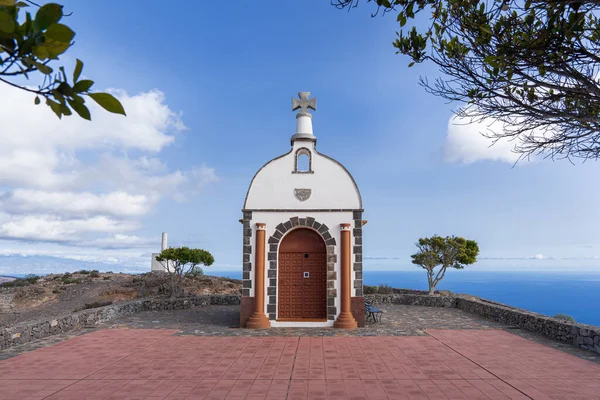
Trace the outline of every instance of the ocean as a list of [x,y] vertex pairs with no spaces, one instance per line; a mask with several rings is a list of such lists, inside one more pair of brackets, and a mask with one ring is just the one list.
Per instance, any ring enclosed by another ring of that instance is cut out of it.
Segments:
[[[578,322],[586,324],[600,326],[600,273],[524,272],[449,270],[435,290],[447,290],[457,293],[469,294],[547,315],[565,314],[571,316]],[[425,271],[363,271],[364,285],[373,285],[386,284],[396,288],[427,290],[427,280]],[[241,279],[241,271],[212,272],[207,267],[204,273]]]

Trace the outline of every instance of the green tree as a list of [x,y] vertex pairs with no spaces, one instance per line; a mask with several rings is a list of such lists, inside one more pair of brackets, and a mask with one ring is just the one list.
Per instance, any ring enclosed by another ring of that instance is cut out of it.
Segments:
[[180,247],[178,248],[168,248],[162,251],[156,258],[168,273],[170,277],[171,291],[171,297],[182,295],[183,291],[182,278],[200,265],[209,266],[214,263],[214,257],[208,251],[200,249],[193,249],[186,247]]
[[556,314],[553,318],[566,321],[569,322],[576,322],[573,317],[570,316],[565,314]]
[[[377,4],[377,11],[396,13],[400,29],[393,44],[397,51],[411,58],[409,66],[426,61],[436,64],[443,76],[431,81],[421,77],[421,83],[428,92],[448,100],[459,102],[458,116],[477,122],[495,120],[503,122],[505,126],[497,131],[481,132],[494,143],[500,139],[515,139],[514,151],[524,157],[535,154],[553,158],[599,158],[600,151],[600,1],[590,1],[504,0],[369,0]],[[339,8],[355,8],[360,0],[331,0]],[[418,19],[417,26],[408,27],[407,23],[413,23]]]
[[[123,107],[115,97],[108,93],[92,92],[93,81],[88,79],[80,79],[84,63],[77,59],[72,76],[68,77],[63,66],[56,67],[56,61],[73,45],[74,31],[62,22],[64,17],[63,6],[55,3],[49,3],[41,6],[33,1],[0,0],[0,82],[32,93],[34,104],[40,104],[43,97],[45,102],[59,118],[71,115],[73,110],[84,119],[91,120],[91,115],[85,103],[85,96],[89,97],[109,112],[125,115]],[[43,81],[37,88],[24,84],[23,78],[29,80],[30,77],[37,77]],[[30,7],[36,9],[35,16],[26,9]]]
[[[478,244],[473,240],[467,240],[461,237],[443,237],[435,235],[430,238],[420,238],[416,245],[419,251],[411,256],[412,263],[420,266],[427,271],[427,275],[429,287],[429,295],[433,295],[437,284],[444,278],[447,268],[463,269],[465,265],[476,263],[479,252]],[[440,267],[436,273],[435,268]]]

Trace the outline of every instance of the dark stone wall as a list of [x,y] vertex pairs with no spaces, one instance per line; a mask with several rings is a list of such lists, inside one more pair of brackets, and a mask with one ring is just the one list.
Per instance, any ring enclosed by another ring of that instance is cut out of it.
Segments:
[[9,327],[0,328],[0,350],[19,345],[41,338],[77,329],[96,326],[104,322],[126,315],[146,311],[154,311],[187,309],[193,307],[211,305],[233,305],[240,304],[240,295],[206,295],[196,297],[173,299],[152,299],[136,300],[131,302],[106,306],[63,315],[57,317]]
[[242,296],[249,296],[252,285],[252,264],[253,266],[252,257],[252,226],[251,228],[252,215],[252,211],[243,211],[243,253],[243,257],[242,292]]
[[353,227],[354,245],[352,251],[354,258],[352,261],[352,266],[354,274],[354,282],[355,296],[359,297],[363,296],[363,280],[362,273],[363,275],[362,260],[362,211],[353,211],[353,217],[354,223]]
[[372,294],[370,295],[365,295],[364,298],[371,301],[374,304],[393,304],[412,305],[423,306],[456,308],[457,306],[456,298],[449,296],[433,296],[413,294],[388,294],[384,295],[380,294]]
[[483,299],[464,297],[460,296],[457,300],[457,304],[458,308],[474,313],[489,319],[509,325],[516,326],[526,330],[539,333],[556,340],[573,344],[585,349],[600,353],[600,327],[568,322],[568,321],[559,320],[525,310],[517,309],[497,303],[489,302]]
[[454,294],[446,296],[432,296],[417,294],[393,294],[383,295],[376,294],[364,296],[369,300],[376,304],[395,304],[457,308],[467,311],[498,322],[541,334],[552,339],[572,344],[600,354],[600,327],[570,322],[556,319],[529,311],[468,295]]

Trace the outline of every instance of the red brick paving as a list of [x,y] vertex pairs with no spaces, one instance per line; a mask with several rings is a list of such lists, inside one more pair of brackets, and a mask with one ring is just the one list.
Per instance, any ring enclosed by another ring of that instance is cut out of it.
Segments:
[[0,399],[312,399],[552,399],[557,400],[600,399],[600,365],[567,354],[499,330],[427,330],[430,336],[316,337],[216,337],[174,336],[175,330],[151,329],[106,329],[81,336],[0,362]]

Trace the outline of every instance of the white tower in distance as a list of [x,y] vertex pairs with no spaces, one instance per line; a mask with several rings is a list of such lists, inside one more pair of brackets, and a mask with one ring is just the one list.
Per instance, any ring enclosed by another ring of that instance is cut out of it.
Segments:
[[[165,270],[162,264],[157,261],[156,262],[156,257],[160,254],[158,253],[152,253],[151,266],[151,271],[163,271]],[[161,251],[167,249],[167,233],[163,231],[162,235],[161,246]]]

